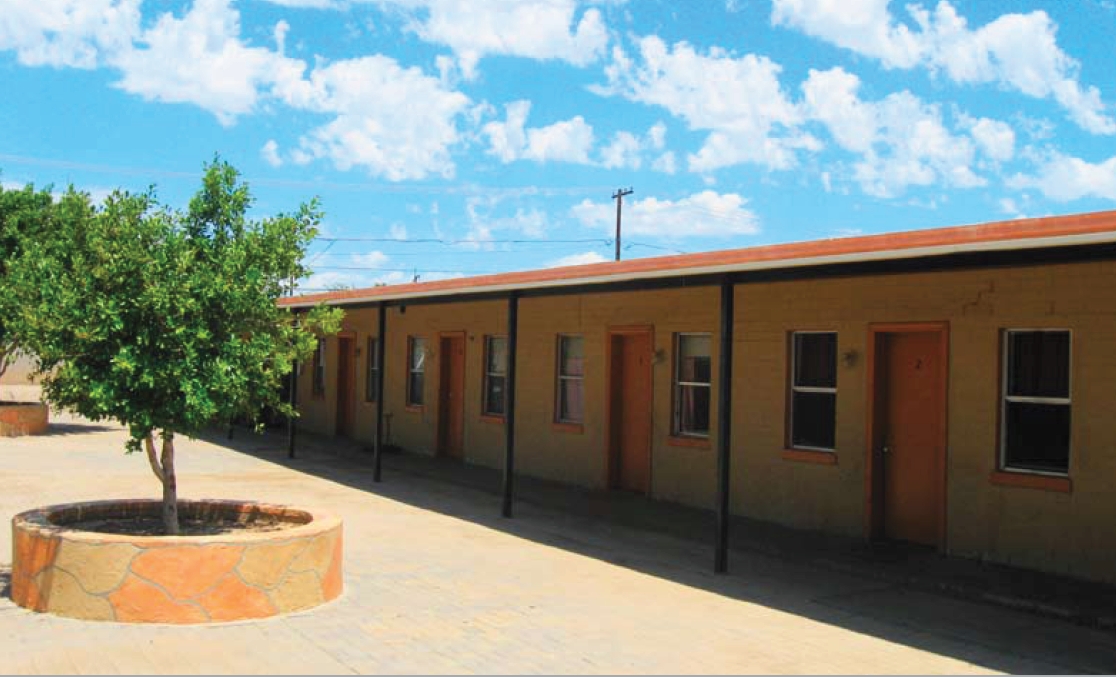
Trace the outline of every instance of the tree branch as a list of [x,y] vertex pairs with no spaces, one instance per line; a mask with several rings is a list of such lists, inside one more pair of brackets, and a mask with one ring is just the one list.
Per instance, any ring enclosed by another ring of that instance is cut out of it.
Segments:
[[153,472],[160,482],[164,482],[164,474],[162,469],[156,456],[156,452],[153,440],[153,432],[149,432],[144,438],[144,443],[149,463]]

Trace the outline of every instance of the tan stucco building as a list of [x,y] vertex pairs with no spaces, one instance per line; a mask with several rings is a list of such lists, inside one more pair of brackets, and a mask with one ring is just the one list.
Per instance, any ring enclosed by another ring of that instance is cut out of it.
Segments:
[[[596,488],[643,492],[656,498],[827,533],[928,543],[944,552],[1116,583],[1116,243],[1116,211],[1081,215],[658,258],[295,297],[284,302],[297,310],[322,301],[347,308],[343,333],[322,339],[319,355],[301,370],[297,398],[304,429],[375,443],[378,417],[382,417],[380,442],[422,454],[444,454],[497,469],[514,460],[514,473]],[[382,363],[376,360],[383,316]]]

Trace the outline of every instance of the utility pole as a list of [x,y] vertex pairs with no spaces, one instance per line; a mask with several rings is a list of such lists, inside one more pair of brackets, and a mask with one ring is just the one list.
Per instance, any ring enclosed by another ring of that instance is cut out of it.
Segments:
[[616,222],[615,253],[615,261],[620,261],[621,255],[621,217],[623,196],[633,194],[633,188],[625,189],[618,189],[612,197],[617,201]]

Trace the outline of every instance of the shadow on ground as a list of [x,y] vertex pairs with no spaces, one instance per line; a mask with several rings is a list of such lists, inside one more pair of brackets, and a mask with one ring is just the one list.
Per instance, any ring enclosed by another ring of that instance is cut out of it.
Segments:
[[11,568],[7,565],[0,565],[0,597],[9,598],[11,593]]
[[[397,501],[692,587],[1005,672],[1027,671],[1038,661],[1054,672],[1113,672],[1116,668],[1116,633],[973,601],[983,600],[1065,616],[1062,610],[1043,599],[1076,600],[1083,607],[1116,610],[1115,589],[1070,579],[940,556],[931,550],[893,544],[873,544],[738,518],[732,519],[730,575],[712,574],[714,520],[711,512],[615,492],[597,492],[529,478],[516,478],[516,519],[500,517],[501,472],[408,453],[384,454],[382,483],[372,482],[372,456],[353,443],[301,435],[296,459],[287,458],[286,436],[275,434],[256,435],[241,429],[232,440],[214,431],[205,440],[275,464]],[[1033,595],[1018,596],[1029,587]]]

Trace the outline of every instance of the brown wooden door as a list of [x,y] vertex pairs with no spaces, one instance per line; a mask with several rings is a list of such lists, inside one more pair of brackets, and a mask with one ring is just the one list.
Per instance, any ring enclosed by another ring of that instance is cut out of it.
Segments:
[[883,531],[887,538],[925,544],[938,544],[944,504],[944,427],[946,405],[944,375],[944,332],[919,332],[915,333],[888,333],[882,342],[884,354],[878,357],[884,372],[881,379],[885,392],[880,404],[884,415],[879,428],[880,457],[883,464]]
[[651,420],[652,386],[651,373],[652,340],[649,332],[614,334],[610,337],[611,362],[610,385],[610,485],[615,488],[646,493],[649,489],[650,476]]
[[349,337],[339,337],[337,387],[336,435],[350,437],[352,432],[355,379],[354,366],[354,339]]
[[442,337],[440,343],[440,369],[438,447],[439,454],[455,458],[463,457],[465,343],[463,334],[456,334]]

